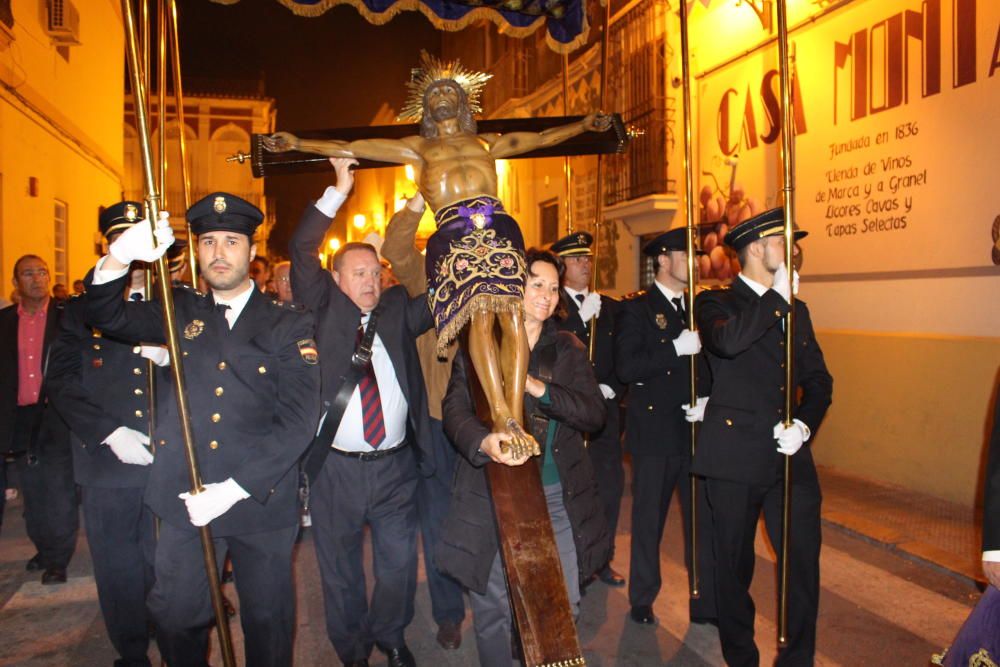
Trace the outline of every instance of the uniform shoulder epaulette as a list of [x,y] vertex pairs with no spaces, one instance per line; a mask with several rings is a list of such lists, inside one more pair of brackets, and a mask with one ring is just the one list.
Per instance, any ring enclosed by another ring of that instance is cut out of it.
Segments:
[[630,301],[639,298],[643,296],[647,293],[647,290],[640,290],[627,294],[621,298],[624,301]]
[[74,293],[69,296],[69,301],[72,301],[84,296],[84,293]]
[[270,304],[286,310],[290,310],[294,312],[304,312],[308,309],[304,305],[297,303],[278,300],[276,299],[272,299]]
[[727,291],[731,288],[729,284],[717,284],[715,285],[702,285],[699,294],[701,291],[708,292],[714,292]]
[[203,292],[192,286],[187,283],[180,282],[174,284],[174,288],[179,288],[196,295],[200,297],[207,296]]

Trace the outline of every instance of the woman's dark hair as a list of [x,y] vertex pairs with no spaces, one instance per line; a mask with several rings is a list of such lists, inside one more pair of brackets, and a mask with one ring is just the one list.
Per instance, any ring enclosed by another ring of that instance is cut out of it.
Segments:
[[550,264],[556,268],[560,281],[563,277],[565,270],[565,266],[559,257],[550,251],[536,248],[529,248],[525,254],[525,261],[528,274],[531,275],[531,267],[534,262],[540,261]]

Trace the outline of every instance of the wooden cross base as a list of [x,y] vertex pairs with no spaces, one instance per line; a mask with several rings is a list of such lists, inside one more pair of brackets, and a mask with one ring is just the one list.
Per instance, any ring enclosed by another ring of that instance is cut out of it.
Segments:
[[566,587],[538,468],[534,460],[529,460],[525,465],[513,467],[490,462],[486,466],[498,530],[501,556],[505,571],[509,598],[521,641],[525,667],[572,667],[585,665],[569,603]]

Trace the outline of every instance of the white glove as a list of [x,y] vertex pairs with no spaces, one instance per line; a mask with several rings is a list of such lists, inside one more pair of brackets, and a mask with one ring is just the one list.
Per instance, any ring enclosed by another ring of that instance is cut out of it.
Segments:
[[[127,265],[136,260],[148,262],[153,262],[160,258],[174,242],[173,230],[170,226],[168,212],[160,212],[160,219],[156,224],[155,230],[151,230],[151,226],[148,220],[142,220],[124,230],[109,247],[109,253],[119,262]],[[153,247],[153,239],[155,235],[157,245]]]
[[166,347],[157,345],[140,345],[140,356],[147,359],[151,360],[156,366],[163,367],[169,366],[170,362],[169,350]]
[[104,444],[108,445],[119,460],[124,463],[138,465],[150,465],[153,461],[153,456],[146,446],[150,441],[146,434],[124,426],[120,426],[104,439]]
[[191,523],[197,527],[206,526],[209,522],[225,513],[235,504],[241,500],[249,498],[249,494],[232,478],[228,478],[225,482],[204,484],[204,492],[194,495],[188,492],[181,493],[178,497],[185,501]]
[[794,420],[791,426],[785,428],[783,421],[776,424],[773,430],[773,436],[778,442],[777,452],[789,456],[793,455],[799,451],[804,443],[809,438],[810,434],[804,423],[798,420]]
[[601,309],[601,299],[599,294],[595,292],[590,292],[585,297],[579,308],[579,314],[582,321],[586,323],[591,319],[599,316]]
[[791,282],[791,286],[789,286],[789,278],[787,269],[782,262],[774,274],[772,288],[776,291],[788,302],[790,302],[790,294],[797,295],[799,290],[799,277],[797,271],[793,271]]
[[704,418],[704,415],[709,397],[697,397],[694,407],[691,407],[690,404],[681,405],[685,412],[685,419],[689,422],[702,422]]
[[685,328],[679,336],[672,341],[678,356],[695,355],[701,351],[701,343],[699,335],[697,331],[693,331]]
[[599,384],[599,387],[605,399],[613,399],[616,397],[616,393],[609,385],[605,384]]

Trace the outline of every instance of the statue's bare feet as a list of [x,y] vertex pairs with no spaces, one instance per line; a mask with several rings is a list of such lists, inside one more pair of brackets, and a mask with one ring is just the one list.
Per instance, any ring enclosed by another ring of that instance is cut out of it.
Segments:
[[512,418],[508,418],[505,423],[503,430],[511,436],[511,440],[509,443],[512,453],[515,458],[521,458],[527,456],[537,456],[541,454],[540,448],[534,437],[526,432],[518,422]]

